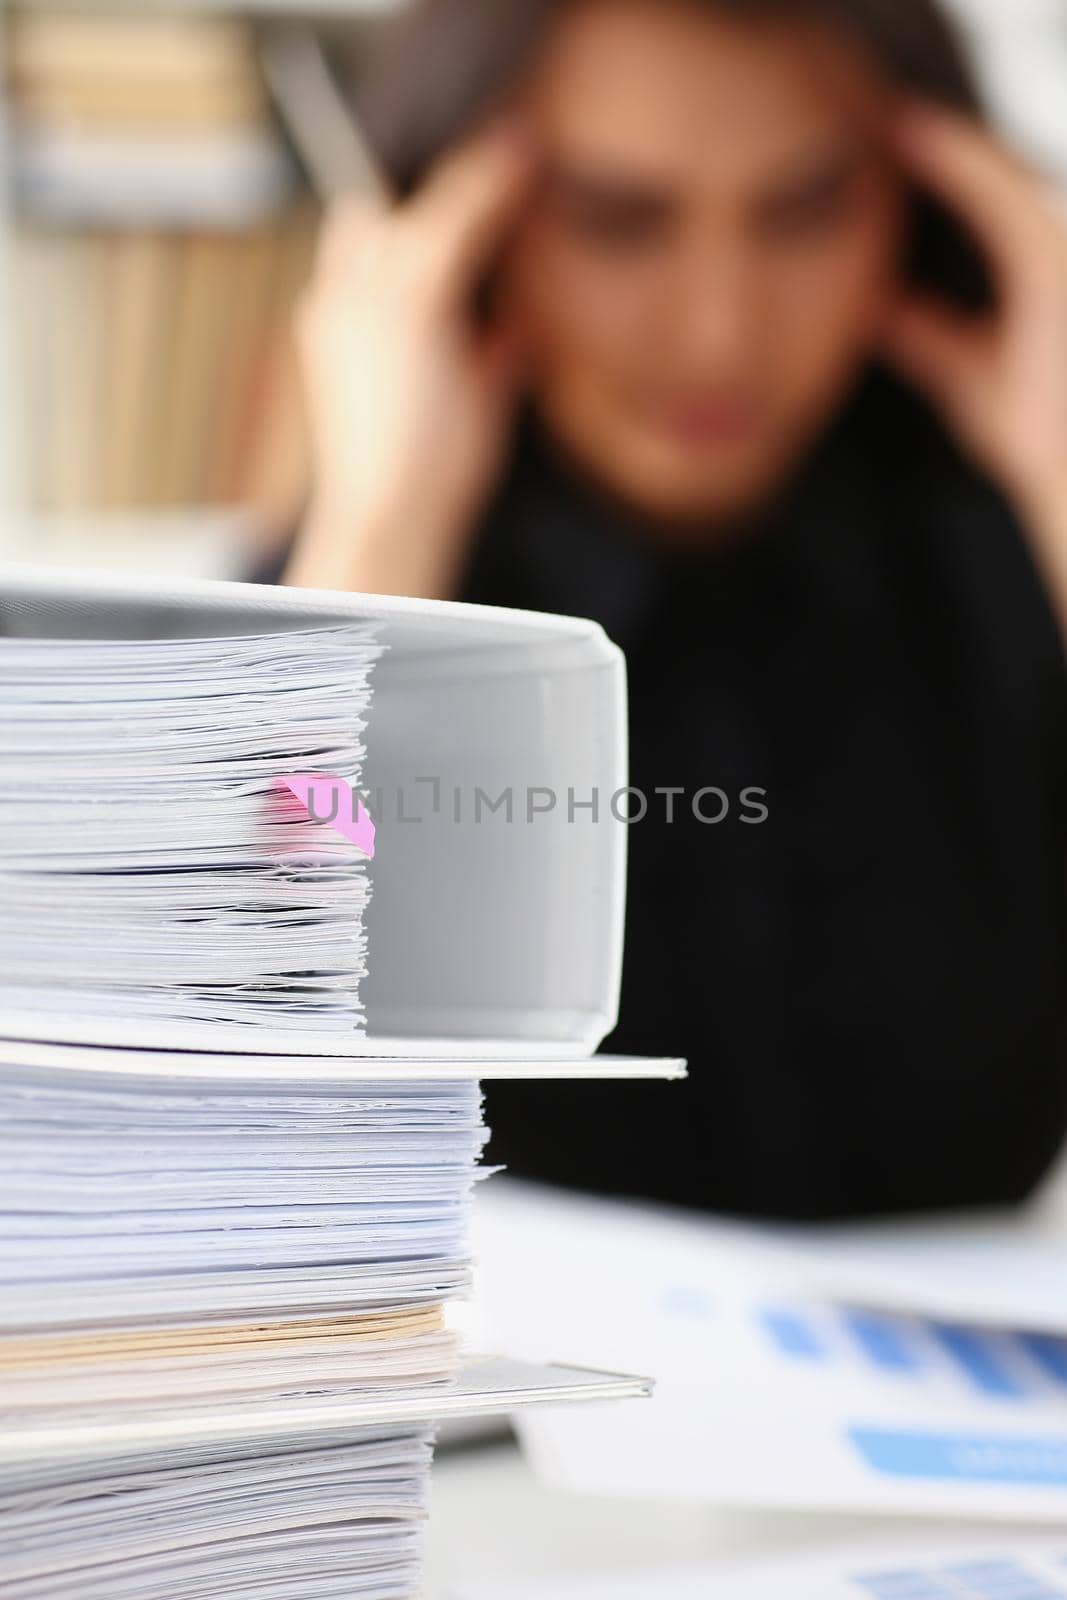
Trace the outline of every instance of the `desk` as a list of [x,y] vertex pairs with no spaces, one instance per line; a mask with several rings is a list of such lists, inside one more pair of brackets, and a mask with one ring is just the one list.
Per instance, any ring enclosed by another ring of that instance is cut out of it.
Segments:
[[[539,1486],[511,1438],[439,1451],[435,1466],[425,1590],[426,1600],[452,1600],[462,1582],[514,1581],[568,1574],[600,1574],[759,1557],[783,1550],[830,1545],[869,1536],[885,1543],[916,1529],[916,1523],[893,1519],[753,1513],[668,1502],[637,1502],[565,1494]],[[921,1524],[919,1532],[939,1530],[974,1538],[975,1525]]]
[[[974,1538],[979,1525],[907,1521],[903,1519],[732,1511],[694,1503],[634,1501],[572,1495],[539,1485],[509,1435],[491,1441],[443,1442],[435,1464],[425,1592],[427,1600],[451,1600],[460,1583],[507,1582],[558,1575],[596,1574],[751,1559],[792,1549],[815,1548],[870,1537],[884,1545],[909,1534],[942,1532],[968,1540]],[[1067,1234],[1067,1156],[1063,1157],[1049,1176],[1034,1206],[1035,1219]]]

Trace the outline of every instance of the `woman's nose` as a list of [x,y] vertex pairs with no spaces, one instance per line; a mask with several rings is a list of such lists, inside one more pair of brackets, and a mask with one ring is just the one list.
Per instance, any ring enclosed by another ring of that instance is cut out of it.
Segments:
[[671,312],[676,353],[695,377],[730,376],[754,358],[760,334],[758,274],[744,241],[720,238],[694,240],[679,260],[672,287]]

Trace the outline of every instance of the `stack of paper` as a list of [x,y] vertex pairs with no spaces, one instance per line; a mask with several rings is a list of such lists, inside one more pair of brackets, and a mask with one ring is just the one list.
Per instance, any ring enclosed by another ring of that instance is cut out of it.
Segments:
[[[48,1337],[0,1343],[0,1365],[23,1369],[16,1405],[49,1404],[52,1383],[63,1388],[54,1404],[92,1403],[96,1393],[166,1396],[220,1387],[222,1365],[231,1369],[227,1391],[284,1390],[287,1365],[302,1351],[299,1367],[323,1388],[335,1372],[346,1382],[399,1371],[439,1377],[454,1363],[449,1341],[440,1331],[439,1302],[466,1284],[465,1211],[484,1137],[476,1082],[365,1082],[319,1089],[298,1079],[274,1088],[144,1077],[117,1082],[91,1069],[55,1077],[7,1066],[0,1087],[0,1317],[6,1330],[42,1329]],[[158,1331],[162,1315],[180,1319],[185,1331]],[[82,1330],[104,1324],[108,1335],[91,1340]]]
[[465,1371],[443,1312],[469,1280],[465,1214],[485,1134],[475,1074],[454,1064],[430,1077],[428,1063],[313,1061],[89,1049],[0,1041],[0,1576],[5,1597],[178,1597],[366,1595],[385,1600],[415,1592],[430,1457],[430,1425],[436,1416],[505,1409],[537,1399],[617,1397],[648,1392],[643,1381],[485,1362]]
[[419,1519],[424,1517],[432,1437],[426,1428],[358,1430],[331,1444],[310,1445],[302,1441],[176,1449],[148,1467],[140,1456],[103,1455],[89,1461],[0,1467],[0,1524],[4,1531],[4,1593],[8,1600],[34,1600],[43,1595],[70,1600],[164,1600],[168,1596],[403,1595],[416,1591],[419,1567]]
[[[287,595],[204,584],[185,601],[141,589],[94,594],[31,579],[8,587],[9,636],[0,607],[0,1009],[0,1590],[13,1600],[401,1599],[416,1592],[434,1420],[558,1399],[646,1394],[646,1381],[489,1361],[465,1365],[446,1313],[470,1281],[467,1213],[483,1143],[481,1075],[679,1075],[678,1063],[590,1063],[618,986],[622,853],[613,839],[439,827],[374,855],[384,917],[365,929],[372,837],[308,811],[317,783],[349,792],[363,781],[365,727],[401,775],[433,770],[425,751],[465,755],[471,731],[488,782],[529,751],[545,762],[590,748],[577,710],[617,731],[623,684],[614,656],[587,626],[393,602]],[[375,984],[376,1010],[416,1034],[417,1054],[364,1027],[363,977]],[[593,747],[613,784],[618,743],[610,734]],[[573,918],[561,903],[575,873],[581,867]],[[464,1031],[439,1041],[443,1018]]]
[[373,665],[381,653],[370,626],[354,624],[271,636],[143,641],[0,639],[0,692],[4,722],[4,759],[0,780],[0,996],[10,1008],[175,1022],[200,1021],[246,1027],[353,1029],[362,1025],[358,984],[365,971],[364,911],[369,893],[364,854],[338,832],[315,825],[281,781],[309,765],[359,785]]
[[[283,1406],[431,1389],[456,1378],[457,1340],[444,1328],[443,1301],[466,1283],[464,1214],[484,1134],[474,1081],[261,1085],[149,1075],[114,1077],[93,1068],[91,1053],[69,1050],[67,1072],[7,1066],[0,1085],[0,1387],[8,1462],[0,1452],[0,1568],[5,1595],[146,1596],[238,1593],[251,1578],[259,1593],[403,1593],[413,1590],[430,1458],[427,1427],[354,1432],[342,1441],[301,1443],[285,1433]],[[273,1414],[283,1433],[265,1444],[219,1440],[194,1448],[168,1437],[167,1427]],[[148,1460],[131,1461],[113,1446],[87,1459],[63,1440],[72,1428],[85,1436],[155,1426],[160,1447]]]
[[264,1600],[318,1600],[324,1596],[363,1596],[370,1600],[401,1600],[418,1592],[434,1419],[506,1411],[538,1402],[628,1398],[648,1393],[647,1383],[562,1367],[532,1368],[516,1362],[484,1361],[466,1366],[454,1386],[431,1393],[414,1385],[372,1397],[245,1410],[224,1408],[136,1422],[5,1429],[0,1447],[0,1572],[5,1600],[225,1600],[254,1594]]

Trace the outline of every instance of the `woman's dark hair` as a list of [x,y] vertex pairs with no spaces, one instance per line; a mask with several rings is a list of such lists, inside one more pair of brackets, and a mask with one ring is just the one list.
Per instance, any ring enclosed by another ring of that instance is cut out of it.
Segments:
[[[489,115],[528,72],[555,17],[575,0],[418,0],[388,26],[356,93],[363,126],[398,193],[409,194],[438,155]],[[753,23],[772,21],[821,26],[855,42],[887,80],[903,93],[982,116],[981,101],[974,77],[957,35],[935,0],[685,0],[695,8]],[[918,197],[912,268],[916,280],[967,305],[978,306],[989,300],[988,278],[972,244],[937,204],[922,196]]]

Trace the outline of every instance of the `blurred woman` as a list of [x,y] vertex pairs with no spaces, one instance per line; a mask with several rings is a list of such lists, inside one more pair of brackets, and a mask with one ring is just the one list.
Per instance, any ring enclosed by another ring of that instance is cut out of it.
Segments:
[[[622,1009],[611,1049],[689,1056],[687,1089],[499,1089],[491,1106],[496,1155],[531,1176],[751,1214],[820,1217],[1021,1199],[1047,1170],[1067,1123],[1065,1008],[1067,784],[1067,237],[1044,189],[985,130],[965,63],[930,0],[429,0],[401,24],[369,84],[363,115],[401,199],[388,215],[352,202],[330,218],[300,324],[314,432],[316,489],[286,577],[317,586],[452,597],[597,617],[629,654],[633,778],[651,809],[630,831],[631,879]],[[725,795],[697,809],[691,797],[712,785]]]

